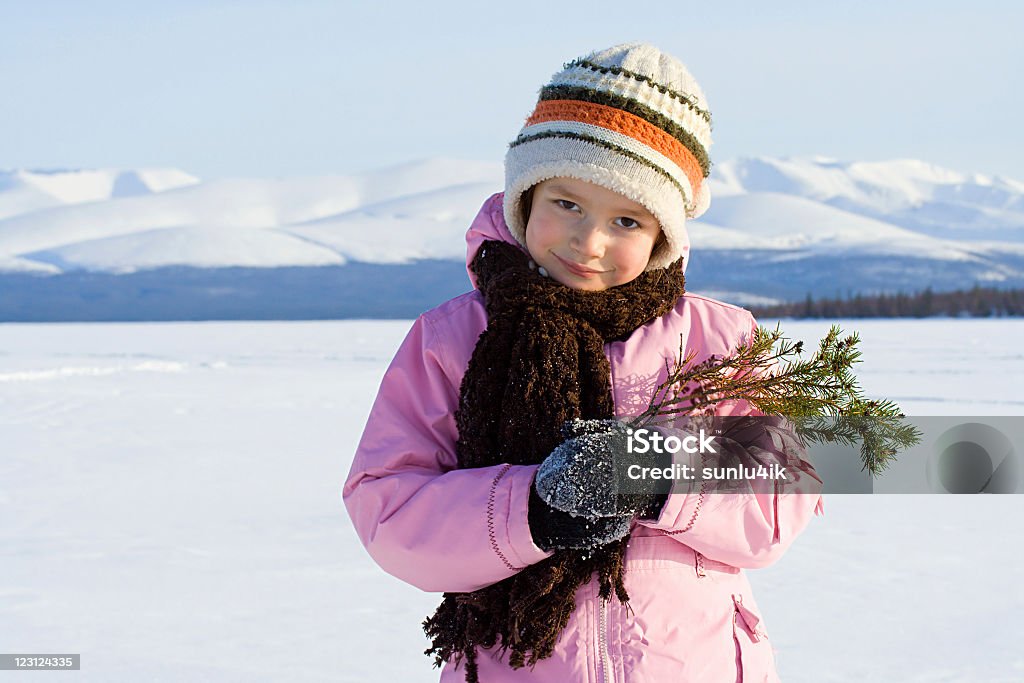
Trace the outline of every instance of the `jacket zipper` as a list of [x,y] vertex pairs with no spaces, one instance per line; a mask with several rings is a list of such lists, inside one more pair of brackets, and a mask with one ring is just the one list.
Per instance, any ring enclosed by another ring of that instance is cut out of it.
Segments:
[[611,657],[608,649],[607,636],[607,599],[601,598],[601,604],[599,616],[599,630],[598,634],[599,646],[599,657],[601,661],[602,675],[601,679],[603,683],[614,683],[613,675],[611,667]]
[[733,621],[733,634],[735,650],[735,664],[737,671],[737,681],[742,682],[744,679],[744,674],[742,658],[742,651],[739,639],[739,635],[737,631],[738,627],[738,622],[740,618],[740,614],[738,608],[734,610]]

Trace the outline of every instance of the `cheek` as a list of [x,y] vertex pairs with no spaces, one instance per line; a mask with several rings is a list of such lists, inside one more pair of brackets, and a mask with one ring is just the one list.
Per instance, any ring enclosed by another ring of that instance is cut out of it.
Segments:
[[644,238],[637,238],[622,244],[616,255],[616,264],[618,269],[635,277],[644,271],[649,262],[654,242],[653,240]]
[[527,224],[526,235],[527,249],[535,259],[547,251],[558,239],[558,229],[556,224],[535,212]]

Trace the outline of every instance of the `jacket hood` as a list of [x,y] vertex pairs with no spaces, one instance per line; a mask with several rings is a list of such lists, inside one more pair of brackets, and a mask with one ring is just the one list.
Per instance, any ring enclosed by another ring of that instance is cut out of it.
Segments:
[[469,267],[481,245],[487,240],[500,240],[514,245],[523,248],[510,232],[503,216],[503,193],[496,193],[486,200],[466,233],[466,240],[467,246],[466,261],[467,273],[474,288],[478,288],[475,276]]
[[[483,242],[490,240],[500,240],[517,246],[525,251],[523,247],[513,236],[508,227],[504,218],[503,201],[504,193],[496,193],[486,200],[473,221],[466,234],[467,251],[466,260],[467,273],[474,288],[478,288],[476,278],[469,267],[476,254]],[[688,240],[683,254],[684,258],[681,267],[684,273],[690,257]]]

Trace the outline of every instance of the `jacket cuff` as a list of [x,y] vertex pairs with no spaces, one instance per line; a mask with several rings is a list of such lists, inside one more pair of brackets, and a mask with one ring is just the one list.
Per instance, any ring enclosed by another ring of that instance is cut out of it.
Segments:
[[671,533],[683,533],[691,530],[700,515],[700,511],[705,497],[704,487],[703,486],[688,492],[676,492],[668,495],[659,515],[656,519],[638,518],[638,523],[650,528],[659,529]]
[[[655,519],[650,519],[653,515],[638,517],[638,523],[651,528],[658,529],[671,533],[685,533],[693,527],[698,518],[706,496],[706,482],[696,479],[691,481],[681,480],[674,480],[672,490],[666,497]],[[697,471],[701,470],[705,459],[699,454],[680,454],[673,456],[677,463],[689,466]]]
[[[508,465],[501,470],[495,480],[495,488],[488,511],[488,527],[492,534],[492,547],[508,568],[518,571],[551,556],[552,552],[543,550],[536,545],[530,532],[528,518],[529,498],[538,465],[520,466]],[[504,518],[504,524],[497,523]],[[505,495],[497,495],[500,491]]]

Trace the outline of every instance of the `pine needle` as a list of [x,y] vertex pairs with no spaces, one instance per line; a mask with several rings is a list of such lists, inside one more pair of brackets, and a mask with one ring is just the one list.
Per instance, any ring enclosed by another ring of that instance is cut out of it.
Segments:
[[855,447],[859,442],[863,468],[878,475],[893,461],[899,451],[917,444],[921,437],[919,430],[903,421],[904,415],[893,401],[870,400],[863,393],[853,369],[853,365],[862,361],[857,332],[845,335],[839,326],[833,325],[810,357],[803,357],[804,342],[785,337],[777,324],[774,330],[758,326],[749,343],[742,343],[728,356],[714,356],[695,364],[696,350],[685,352],[685,340],[681,337],[679,354],[674,364],[667,365],[668,377],[656,389],[646,410],[630,422],[633,427],[654,424],[676,416],[714,413],[715,404],[725,401],[745,400],[762,413],[787,417],[804,443],[839,443]]

